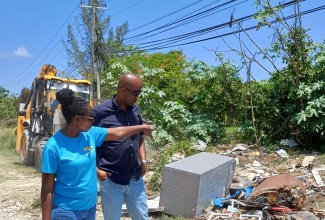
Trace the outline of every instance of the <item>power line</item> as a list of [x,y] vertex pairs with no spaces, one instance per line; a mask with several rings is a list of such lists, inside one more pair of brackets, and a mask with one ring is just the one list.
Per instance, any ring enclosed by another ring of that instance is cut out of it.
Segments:
[[[126,41],[138,38],[145,35],[156,31],[173,25],[178,23],[184,21],[191,19],[192,17],[199,16],[203,13],[204,13],[208,11],[214,10],[218,8],[224,6],[222,5],[228,4],[237,0],[231,0],[225,3],[214,7],[204,11],[196,14],[192,16],[188,16],[194,13],[195,11],[188,14],[184,16],[166,24],[152,30],[136,35],[125,39],[125,41]],[[212,3],[213,4],[220,1],[221,0],[217,0]],[[201,10],[203,8],[196,10],[197,11]],[[203,7],[204,8],[208,6]],[[209,5],[211,5],[210,3]],[[161,33],[160,31],[159,33]],[[156,35],[155,33],[154,35]],[[152,36],[151,34],[150,36]]]
[[[241,4],[247,0],[243,1],[224,9],[214,12],[213,11],[219,8],[227,5],[237,0],[231,0],[229,1],[224,3],[208,9],[202,12],[200,12],[191,16],[186,15],[186,18],[182,17],[182,19],[178,19],[175,21],[171,22],[167,24],[147,32],[128,38],[125,39],[125,40],[127,44],[127,40],[138,38],[137,41],[138,41],[149,38],[149,37],[154,36],[158,34],[175,28],[181,26],[185,24],[192,23],[192,22],[211,15],[227,9],[238,5]],[[139,37],[144,36],[149,33],[171,26],[171,25],[179,23],[179,22],[183,22],[176,26],[173,26],[169,28],[156,33],[149,36],[143,37],[140,40]],[[295,1],[292,1],[282,4],[283,7],[286,7],[295,3]],[[134,42],[134,39],[133,41],[130,42]],[[306,0],[301,0],[304,1]]]
[[[176,26],[172,26],[169,28],[161,31],[157,33],[152,34],[148,36],[143,37],[136,40],[131,41],[130,43],[133,42],[137,42],[159,34],[165,32],[179,27],[193,22],[211,15],[214,14],[215,14],[233,7],[243,3],[247,1],[248,0],[244,0],[244,1],[238,3],[212,13],[204,15],[205,16],[198,16],[203,14],[203,12],[195,14],[195,15],[189,17],[185,17],[184,19],[179,20],[179,18],[177,22],[172,22],[159,28],[158,28],[147,33],[153,32],[162,28],[167,27],[173,24],[176,24]],[[209,11],[217,9],[226,5],[233,2],[234,1],[230,1],[212,8],[205,11]],[[178,23],[181,22],[183,23],[177,24]],[[142,34],[141,34],[137,36],[141,36]],[[145,34],[145,33],[143,34],[144,36]]]
[[179,9],[168,14],[158,18],[152,21],[142,25],[130,30],[129,32],[131,32],[139,29],[149,25],[156,22],[161,20],[174,14],[179,12],[196,4],[204,0],[199,0],[191,4],[185,6]]
[[[220,24],[203,29],[191,32],[184,34],[157,40],[146,42],[138,44],[138,46],[142,46],[148,44],[150,45],[148,46],[155,46],[157,45],[175,41],[176,42],[195,37],[214,31],[222,28],[227,27],[231,25],[231,22],[226,22],[221,24]],[[257,13],[237,19],[238,22],[242,22],[252,18]],[[295,0],[291,1],[282,5],[283,7],[287,7],[292,5],[295,4]],[[141,47],[144,48],[146,47]]]
[[[47,54],[43,59],[36,64],[34,68],[30,70],[28,74],[25,74],[23,77],[14,79],[14,80],[18,79],[21,81],[18,81],[18,82],[7,85],[7,87],[9,87],[20,84],[21,83],[25,80],[29,78],[31,75],[35,74],[35,71],[40,67],[38,66],[42,66],[43,61],[45,60],[56,47],[60,42],[63,38],[63,36],[55,45]],[[55,57],[64,50],[62,49],[58,52],[59,53],[55,55]],[[37,58],[32,62],[33,63],[35,62]],[[52,60],[55,58],[50,59]],[[65,32],[64,36],[66,34]]]
[[[241,32],[250,30],[255,29],[260,26],[256,25],[252,26],[244,29],[230,32],[220,35],[187,42],[179,44],[174,44],[172,43],[178,42],[182,40],[199,36],[205,34],[205,32],[203,31],[210,30],[214,30],[218,28],[229,26],[229,25],[233,23],[231,21],[225,23],[214,26],[208,28],[193,32],[188,33],[184,35],[180,35],[173,37],[168,38],[150,42],[150,43],[154,42],[165,41],[168,39],[178,40],[176,41],[172,41],[172,40],[165,42],[160,42],[162,43],[147,46],[136,49],[134,50],[143,51],[153,51],[180,46],[206,41],[218,38],[236,34]],[[319,11],[325,9],[325,5],[317,7],[316,7],[312,9],[302,12],[298,15],[292,15],[281,18],[284,20],[288,20],[294,18],[298,16],[301,16]],[[238,23],[251,18],[257,13],[237,19],[236,20]],[[287,7],[295,3],[295,1],[290,1],[292,2],[285,3],[284,6]],[[270,24],[280,22],[276,19],[272,21],[267,22]],[[122,51],[120,51],[113,51],[109,53],[118,53]],[[182,38],[179,36],[184,36],[187,38]],[[127,52],[132,52],[129,50],[124,50]],[[191,34],[196,34],[198,35],[191,36]],[[265,25],[261,25],[263,26],[267,25],[266,23]]]
[[[16,79],[18,78],[31,66],[40,56],[50,44],[58,34],[65,24],[69,19],[76,9],[78,5],[74,8],[74,9],[70,14],[66,20],[56,33],[47,44],[35,59],[16,77]],[[11,81],[7,82],[9,83],[13,81],[12,79]]]
[[[155,47],[141,48],[141,50],[151,51],[168,48],[187,45],[210,40],[214,39],[231,35],[236,34],[241,32],[250,30],[255,29],[259,27],[258,25],[256,25],[244,29],[235,31],[220,35],[212,37],[202,39],[188,42],[180,44],[171,44],[171,43],[163,45],[159,47]],[[307,14],[316,12],[325,9],[325,5],[318,7],[302,12],[301,15],[305,15]],[[298,15],[293,15],[289,16],[282,18],[284,20],[288,20],[293,18],[297,16]],[[267,22],[270,24],[276,23],[280,21],[275,20]],[[263,26],[267,25],[269,24],[264,24],[260,26]]]
[[[230,32],[225,34],[196,40],[194,41],[189,41],[182,43],[177,43],[186,40],[196,37],[201,36],[212,31],[214,31],[224,27],[229,26],[232,22],[226,22],[221,24],[192,32],[163,39],[141,43],[138,44],[139,50],[153,51],[168,48],[179,46],[187,45],[210,40],[235,34],[239,33],[239,31]],[[199,15],[201,12],[201,16],[203,15],[203,11],[192,16],[183,17],[175,21],[171,22],[165,25],[170,25],[177,21],[178,25],[183,24],[178,21],[182,20],[182,22],[189,22],[192,20],[186,20],[186,18],[190,17],[193,19],[202,19]],[[67,68],[65,71],[69,74],[75,71],[80,65],[79,62]],[[303,12],[302,11],[302,15],[319,11],[324,9],[324,5],[320,7],[317,7],[307,11]],[[240,19],[250,19],[252,15],[246,16],[236,20],[241,21]],[[253,26],[243,29],[245,30],[250,30],[255,28],[258,26]],[[283,5],[287,6],[296,1],[291,1]],[[109,53],[118,53],[122,51],[113,51]],[[283,19],[290,19],[294,17],[292,17],[288,16]],[[52,58],[53,60],[62,50]],[[52,38],[50,42],[51,42],[59,32]],[[179,27],[178,26],[174,27],[170,27],[169,29]],[[40,55],[32,62],[33,64]],[[206,14],[203,16],[208,16],[212,14]],[[11,86],[19,83],[15,83],[10,85]],[[71,17],[71,15],[75,10],[68,16]],[[40,52],[43,53],[45,48]],[[24,72],[31,64],[23,71]],[[85,57],[90,56],[86,54]],[[47,47],[51,43],[48,43]],[[269,22],[274,23],[275,21]],[[61,26],[60,30],[63,28]],[[54,50],[52,49],[50,53]],[[48,56],[47,55],[43,60]],[[193,14],[194,12],[190,13]]]
[[123,12],[126,10],[127,10],[132,7],[133,7],[143,1],[145,0],[141,0],[139,1],[124,9],[123,9],[120,11],[110,16],[114,16]]

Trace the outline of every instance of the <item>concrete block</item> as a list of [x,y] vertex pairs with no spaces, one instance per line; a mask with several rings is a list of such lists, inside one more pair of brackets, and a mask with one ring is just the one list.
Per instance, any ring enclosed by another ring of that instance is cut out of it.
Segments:
[[221,155],[204,152],[200,153],[169,164],[168,164],[163,167],[162,180],[159,205],[164,207],[164,213],[171,215],[191,218],[202,214],[205,208],[208,207],[212,200],[217,197],[223,197],[228,195],[230,186],[235,170],[236,162],[234,158]]

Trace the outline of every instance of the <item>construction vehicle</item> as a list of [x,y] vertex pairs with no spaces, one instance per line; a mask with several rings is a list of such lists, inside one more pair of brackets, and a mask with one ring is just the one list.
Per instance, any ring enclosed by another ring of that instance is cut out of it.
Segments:
[[56,76],[57,70],[53,65],[47,64],[42,66],[39,76],[33,81],[30,93],[29,94],[25,103],[20,103],[20,107],[18,115],[18,120],[17,127],[15,131],[16,137],[16,152],[20,154],[20,164],[28,166],[35,166],[36,170],[40,170],[43,148],[49,138],[64,125],[65,121],[61,111],[61,106],[56,99],[56,92],[67,87],[75,93],[75,96],[80,96],[90,103],[90,82],[87,80],[75,80],[67,78],[61,78]]

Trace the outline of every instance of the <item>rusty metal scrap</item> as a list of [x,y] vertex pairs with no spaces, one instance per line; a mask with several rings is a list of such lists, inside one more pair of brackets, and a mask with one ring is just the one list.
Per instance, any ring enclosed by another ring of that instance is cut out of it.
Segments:
[[261,199],[271,205],[280,205],[285,206],[299,210],[303,207],[303,204],[306,197],[306,190],[304,186],[301,181],[289,174],[282,174],[273,176],[267,178],[263,181],[254,189],[250,195],[247,200],[252,201],[260,200]]

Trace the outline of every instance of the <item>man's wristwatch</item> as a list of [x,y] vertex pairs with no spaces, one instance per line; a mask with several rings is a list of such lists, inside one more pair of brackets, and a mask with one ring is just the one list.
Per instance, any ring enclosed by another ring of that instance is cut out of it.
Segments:
[[148,165],[148,161],[146,160],[142,160],[141,163]]

